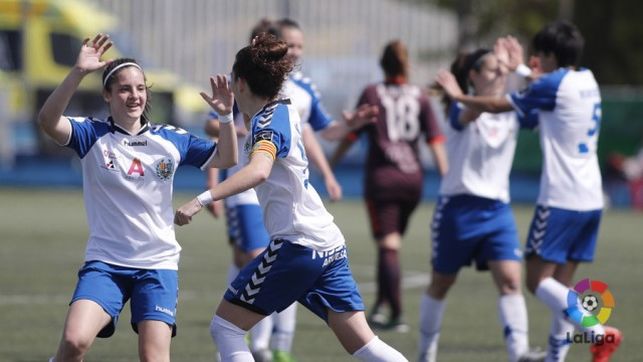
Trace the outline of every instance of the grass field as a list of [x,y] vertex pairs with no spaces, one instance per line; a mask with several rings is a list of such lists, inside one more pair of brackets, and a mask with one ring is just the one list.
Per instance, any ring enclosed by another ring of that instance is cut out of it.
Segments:
[[[76,272],[82,262],[87,232],[81,192],[76,190],[0,189],[0,229],[1,233],[0,280],[0,361],[44,361],[55,352],[66,312],[67,303],[76,282]],[[183,247],[180,278],[181,288],[178,315],[178,336],[173,340],[172,355],[174,361],[214,361],[215,349],[208,332],[209,321],[225,287],[225,276],[231,253],[226,241],[224,224],[202,212],[192,224],[177,231],[177,236]],[[643,268],[640,263],[643,247],[643,214],[610,209],[605,214],[595,263],[580,267],[576,279],[587,277],[607,282],[617,302],[609,323],[623,330],[626,339],[612,361],[639,361],[643,338],[638,328],[643,322],[637,303],[642,296]],[[450,294],[442,332],[439,353],[439,361],[502,361],[506,358],[496,311],[497,295],[488,273],[478,273],[466,268]],[[433,205],[423,204],[413,218],[401,252],[405,280],[404,305],[411,332],[406,334],[380,333],[380,337],[397,348],[411,360],[415,360],[418,335],[418,301],[428,280],[429,237],[427,232]],[[371,305],[374,295],[374,250],[368,230],[365,212],[359,200],[327,205],[346,237],[350,252],[350,261],[367,306]],[[351,361],[327,327],[304,308],[300,308],[293,353],[301,361]],[[136,336],[129,326],[129,308],[125,309],[115,336],[106,340],[97,340],[87,357],[88,361],[137,361]],[[528,294],[531,344],[544,347],[551,317],[546,309]],[[523,241],[531,216],[531,205],[514,207]],[[588,345],[575,345],[569,355],[568,361],[589,361]],[[176,196],[175,205],[187,200],[188,194]]]

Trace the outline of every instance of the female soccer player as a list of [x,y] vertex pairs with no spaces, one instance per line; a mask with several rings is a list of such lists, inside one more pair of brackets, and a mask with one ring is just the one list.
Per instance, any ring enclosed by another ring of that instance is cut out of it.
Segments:
[[539,196],[526,247],[527,261],[527,287],[541,301],[550,308],[553,317],[549,340],[547,360],[563,361],[570,346],[570,338],[575,326],[589,335],[599,337],[590,348],[595,361],[607,361],[620,344],[622,334],[618,329],[600,324],[584,327],[576,320],[567,317],[564,312],[567,308],[576,308],[585,316],[589,312],[568,302],[569,287],[573,282],[573,276],[580,262],[591,262],[594,257],[603,204],[602,183],[596,150],[601,116],[601,100],[599,87],[591,71],[578,66],[584,43],[583,37],[574,25],[565,21],[557,21],[544,26],[531,40],[542,74],[523,92],[513,92],[506,97],[487,97],[464,95],[447,72],[441,72],[437,79],[451,98],[477,111],[498,113],[514,110],[523,121],[538,122],[543,161]]
[[[450,166],[442,181],[432,224],[432,240],[433,244],[432,261],[433,267],[430,285],[422,298],[420,306],[420,340],[419,349],[420,361],[435,361],[442,320],[444,314],[446,295],[455,282],[460,268],[469,265],[475,260],[478,270],[490,270],[499,293],[498,310],[509,358],[511,362],[544,359],[544,353],[529,351],[527,310],[521,290],[521,267],[522,255],[515,222],[509,201],[509,175],[514,155],[518,132],[520,126],[515,111],[495,114],[474,111],[456,102],[447,102],[449,126],[447,134],[447,150]],[[506,93],[508,69],[496,53],[487,49],[479,49],[471,53],[460,55],[450,69],[463,93],[485,96],[501,96]],[[521,55],[517,62],[522,64],[522,48],[515,52]]]
[[[170,361],[170,339],[176,332],[175,316],[178,297],[178,261],[181,248],[176,240],[173,226],[172,183],[176,168],[181,165],[228,167],[236,163],[236,142],[232,123],[222,125],[219,145],[197,138],[173,126],[151,125],[147,115],[150,97],[143,70],[133,59],[100,60],[112,44],[107,35],[99,34],[91,41],[85,39],[75,65],[68,75],[46,100],[38,117],[42,129],[59,144],[72,148],[81,158],[84,195],[90,234],[83,267],[79,270],[79,278],[66,319],[62,339],[54,361],[81,361],[96,337],[108,337],[113,334],[116,323],[125,303],[130,299],[132,328],[139,334],[139,356],[141,360]],[[90,117],[66,117],[63,113],[79,84],[86,75],[103,68],[103,95],[111,115],[106,121]],[[224,89],[225,78],[211,79],[213,96],[201,95],[216,111],[221,110],[220,90]]]
[[287,56],[287,44],[270,35],[263,34],[238,52],[233,66],[231,87],[241,112],[251,116],[247,125],[250,133],[246,141],[247,165],[229,178],[179,208],[175,216],[175,223],[182,225],[189,223],[194,215],[211,202],[254,187],[263,211],[265,224],[271,238],[268,248],[243,269],[227,290],[211,323],[211,333],[223,361],[253,361],[243,335],[260,320],[299,301],[328,324],[348,352],[363,361],[407,361],[400,353],[376,337],[367,324],[362,301],[348,266],[347,252],[343,236],[324,207],[318,195],[308,180],[308,167],[301,139],[301,122],[295,109],[290,106],[288,99],[279,99],[278,94],[286,77],[293,68],[293,60]]
[[[384,82],[366,86],[357,104],[375,106],[379,110],[376,123],[360,128],[343,141],[333,157],[333,162],[337,161],[357,138],[357,133],[363,132],[368,135],[369,147],[366,169],[364,196],[371,223],[371,229],[378,248],[377,278],[378,282],[377,298],[369,319],[374,327],[406,332],[409,328],[403,319],[403,313],[400,286],[401,278],[399,251],[408,222],[422,195],[423,172],[419,156],[419,141],[422,136],[428,144],[441,175],[446,172],[447,164],[443,143],[443,138],[427,96],[419,87],[408,83],[409,61],[406,46],[399,41],[392,41],[385,46],[380,62],[385,75]],[[382,309],[386,304],[390,309],[390,316],[384,316]]]

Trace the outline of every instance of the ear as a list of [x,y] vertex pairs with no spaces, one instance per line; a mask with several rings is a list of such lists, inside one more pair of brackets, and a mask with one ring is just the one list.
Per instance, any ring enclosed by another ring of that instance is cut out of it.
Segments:
[[246,80],[240,77],[235,80],[237,87],[240,93],[242,93],[246,91],[247,85]]
[[103,88],[102,94],[103,98],[106,103],[109,103],[111,99],[111,93],[108,91],[104,89]]

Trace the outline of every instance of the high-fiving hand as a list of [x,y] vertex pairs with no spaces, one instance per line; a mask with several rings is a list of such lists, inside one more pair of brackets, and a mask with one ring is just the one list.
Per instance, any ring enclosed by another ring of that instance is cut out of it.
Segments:
[[440,70],[437,75],[435,79],[436,83],[440,85],[448,96],[453,99],[454,98],[463,95],[463,93],[454,75],[450,72],[446,70]]
[[226,75],[218,74],[215,76],[210,78],[212,92],[212,96],[210,96],[204,92],[200,92],[200,94],[205,101],[220,115],[226,115],[232,112],[234,101],[234,97]]
[[99,33],[91,40],[88,38],[84,39],[82,46],[78,55],[75,67],[85,74],[105,67],[111,61],[102,61],[101,58],[104,53],[112,46],[112,42],[109,39],[109,35]]

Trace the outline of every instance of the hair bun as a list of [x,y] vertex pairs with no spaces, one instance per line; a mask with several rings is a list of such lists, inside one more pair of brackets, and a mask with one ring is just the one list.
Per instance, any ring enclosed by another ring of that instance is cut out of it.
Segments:
[[277,39],[274,35],[267,33],[261,33],[253,39],[252,44],[254,59],[260,62],[273,62],[282,59],[288,52],[288,45],[284,42]]

